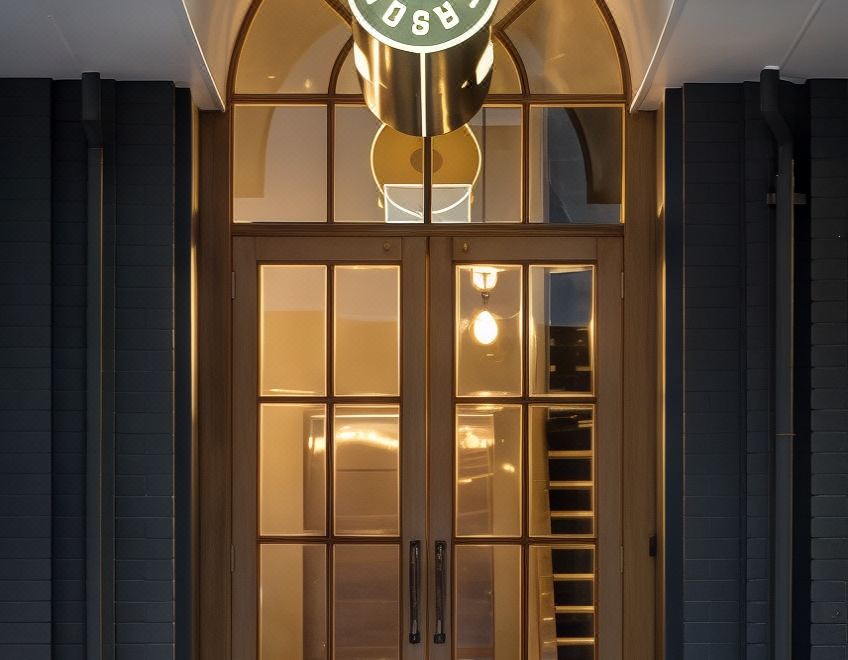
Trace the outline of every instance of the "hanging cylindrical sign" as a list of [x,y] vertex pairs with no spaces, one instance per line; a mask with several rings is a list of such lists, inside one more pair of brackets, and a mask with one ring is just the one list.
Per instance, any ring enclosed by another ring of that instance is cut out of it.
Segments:
[[490,25],[499,0],[349,0],[353,16],[354,59],[366,102],[377,117],[384,123],[404,133],[417,136],[437,136],[456,130],[468,122],[482,106],[490,87],[494,62],[494,53]]

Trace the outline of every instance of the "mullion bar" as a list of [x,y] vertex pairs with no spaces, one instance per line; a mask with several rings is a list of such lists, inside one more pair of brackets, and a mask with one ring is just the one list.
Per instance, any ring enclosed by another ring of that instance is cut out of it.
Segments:
[[327,361],[326,368],[326,394],[324,402],[326,409],[325,447],[328,475],[326,487],[327,493],[326,529],[328,534],[325,546],[327,550],[327,604],[327,639],[328,659],[332,660],[334,656],[335,608],[335,553],[333,539],[335,528],[335,521],[334,517],[335,507],[334,499],[335,495],[335,408],[330,402],[334,394],[335,330],[335,311],[334,307],[335,287],[335,271],[333,265],[327,265],[327,308],[326,319],[327,327],[325,333],[327,344],[325,353]]

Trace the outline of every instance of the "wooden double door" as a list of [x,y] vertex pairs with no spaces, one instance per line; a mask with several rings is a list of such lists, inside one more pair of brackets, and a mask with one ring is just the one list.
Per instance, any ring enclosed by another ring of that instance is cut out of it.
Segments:
[[622,659],[622,239],[618,237],[331,237],[304,238],[242,237],[234,239],[235,293],[233,312],[233,657],[237,660],[391,659],[614,660]]

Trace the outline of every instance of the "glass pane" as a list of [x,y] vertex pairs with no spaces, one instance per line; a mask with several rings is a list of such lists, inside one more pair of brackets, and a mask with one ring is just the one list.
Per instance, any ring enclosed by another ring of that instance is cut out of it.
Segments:
[[532,660],[595,660],[594,644],[596,639],[595,616],[594,548],[590,546],[531,546],[529,561],[528,606],[528,657]]
[[623,85],[616,45],[595,0],[536,0],[506,31],[518,50],[527,70],[532,94],[623,94]]
[[336,106],[335,162],[335,221],[340,222],[366,222],[371,223],[394,222],[423,222],[423,139],[402,134],[389,127],[383,127],[366,106]]
[[520,94],[522,90],[518,73],[512,58],[509,53],[498,38],[493,39],[495,59],[493,77],[490,89],[490,94]]
[[352,48],[342,65],[336,85],[336,93],[346,95],[362,95],[362,91],[355,67],[354,60],[353,49]]
[[517,546],[476,546],[456,545],[455,550],[455,571],[456,589],[455,606],[456,628],[456,660],[476,660],[482,658],[497,660],[514,660],[521,656],[522,633],[521,608],[522,570],[521,548]]
[[519,4],[520,0],[500,0],[493,19],[493,25],[497,25],[504,18]]
[[327,213],[327,109],[323,106],[236,106],[234,121],[233,190],[233,222],[325,222]]
[[320,396],[326,394],[326,341],[327,269],[323,266],[274,266],[261,266],[260,275],[261,294],[260,363],[260,389],[263,396]]
[[589,394],[593,391],[594,287],[594,266],[530,266],[530,310],[531,394],[535,396],[561,394]]
[[351,36],[349,26],[324,2],[292,2],[288,0],[264,0],[249,30],[240,56],[235,85],[235,93],[270,94],[286,93],[299,94],[325,94],[328,90],[332,67],[340,50]]
[[335,270],[335,394],[340,395],[399,395],[400,293],[400,268],[396,266],[337,266]]
[[623,112],[621,108],[590,108],[532,107],[530,114],[530,221],[536,223],[581,224],[619,224],[622,220],[623,172]]
[[400,532],[399,479],[400,430],[398,406],[339,406],[335,408],[334,427],[335,513],[335,531],[337,535],[397,536]]
[[260,411],[260,534],[264,536],[307,535],[324,535],[326,531],[326,411],[323,405],[262,405]]
[[517,107],[486,106],[463,129],[433,139],[433,221],[457,223],[521,223],[522,121],[522,109]]
[[594,471],[593,412],[591,407],[554,407],[532,406],[530,410],[530,532],[532,536],[553,536],[594,537]]
[[326,548],[321,545],[262,545],[260,549],[260,587],[259,591],[260,625],[259,638],[260,660],[278,660],[282,658],[297,660],[317,660],[327,658],[327,605]]
[[456,270],[456,318],[457,396],[520,396],[522,381],[522,319],[523,299],[521,266],[482,265],[458,266]]
[[456,414],[456,527],[458,536],[520,536],[522,528],[522,411],[521,406],[479,405],[459,405]]
[[400,555],[398,545],[336,545],[334,551],[335,562],[334,585],[334,657],[341,660],[388,660],[400,657],[399,641],[400,627]]

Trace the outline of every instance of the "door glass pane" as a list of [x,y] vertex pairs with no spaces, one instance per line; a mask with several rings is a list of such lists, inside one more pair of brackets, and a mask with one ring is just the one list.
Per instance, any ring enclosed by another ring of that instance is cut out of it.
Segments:
[[564,107],[532,107],[530,113],[530,221],[534,223],[579,224],[618,224],[622,221],[623,173],[623,109],[619,107],[568,108]]
[[400,627],[400,555],[398,545],[357,545],[336,545],[334,549],[334,657],[341,660],[388,660],[400,657],[399,641]]
[[399,406],[336,406],[334,416],[335,534],[343,535],[397,536],[400,532],[400,480],[399,463],[400,447]]
[[594,286],[594,266],[530,266],[530,310],[531,392],[533,396],[561,394],[590,394],[593,390]]
[[521,406],[507,405],[459,405],[456,414],[456,527],[458,536],[521,536],[522,492],[522,411]]
[[457,396],[520,396],[522,387],[522,319],[523,299],[521,266],[497,265],[476,265],[456,267],[456,316]]
[[327,606],[326,547],[321,545],[275,545],[260,546],[260,591],[259,595],[260,623],[259,640],[260,660],[278,660],[282,658],[297,660],[319,660],[327,657]]
[[456,545],[455,549],[456,611],[456,660],[476,660],[482,658],[497,660],[514,660],[521,656],[522,632],[521,607],[522,571],[521,548],[517,546]]
[[594,467],[593,412],[592,407],[557,407],[531,406],[530,411],[530,532],[532,536],[554,536],[589,537],[594,536]]
[[400,301],[400,268],[396,266],[337,266],[335,270],[335,393],[340,396],[355,395],[399,395]]
[[260,411],[260,535],[265,536],[310,535],[324,535],[326,531],[326,411],[324,405],[262,405]]
[[[492,83],[490,89],[490,94],[521,94],[521,85],[518,72],[511,56],[498,37],[493,38],[495,60]],[[497,11],[501,11],[500,5]]]
[[235,107],[233,146],[233,222],[327,222],[327,108],[323,106],[267,106],[254,105]]
[[562,658],[577,660],[593,660],[595,656],[596,623],[595,618],[595,581],[594,548],[590,546],[532,546],[530,550],[528,588],[528,657],[532,660],[558,660]]
[[263,396],[323,396],[326,392],[326,335],[327,279],[326,266],[262,266],[260,271],[261,303],[260,352],[260,389]]

